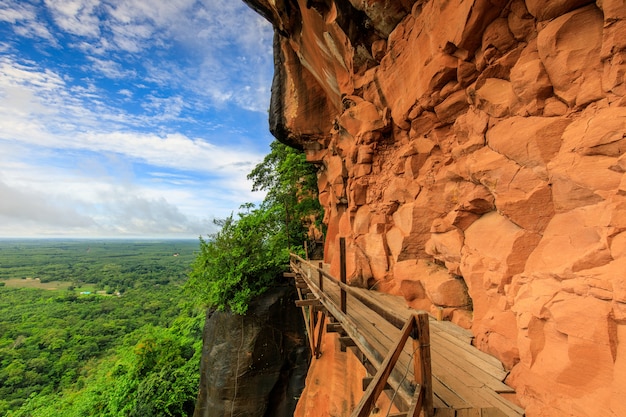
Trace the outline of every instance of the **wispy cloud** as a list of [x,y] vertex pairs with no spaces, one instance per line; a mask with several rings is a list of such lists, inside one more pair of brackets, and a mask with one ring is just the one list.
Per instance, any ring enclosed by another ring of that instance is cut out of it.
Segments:
[[228,0],[173,0],[156,2],[149,0],[4,0],[0,5],[0,28],[10,35],[0,42],[0,236],[29,234],[126,235],[157,234],[195,235],[211,231],[211,218],[226,216],[244,202],[258,200],[260,195],[252,193],[245,175],[261,160],[269,139],[265,123],[271,77],[271,28],[241,3]]
[[96,14],[101,0],[45,0],[45,4],[51,13],[56,24],[62,29],[68,33],[80,36],[99,37],[100,33],[99,25],[100,21]]

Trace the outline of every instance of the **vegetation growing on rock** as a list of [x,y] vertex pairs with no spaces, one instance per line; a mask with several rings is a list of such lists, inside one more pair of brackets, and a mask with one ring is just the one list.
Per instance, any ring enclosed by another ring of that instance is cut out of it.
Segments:
[[304,154],[275,140],[271,145],[271,150],[262,163],[257,165],[248,177],[254,181],[254,189],[268,192],[260,207],[249,204],[244,205],[238,214],[216,222],[222,229],[207,239],[200,239],[200,252],[192,266],[192,270],[187,286],[191,294],[208,307],[243,314],[247,311],[250,300],[264,292],[289,263],[289,251],[302,251],[304,241],[309,239],[308,233],[311,219],[320,218],[321,209],[317,199],[316,177],[314,167],[306,162]]

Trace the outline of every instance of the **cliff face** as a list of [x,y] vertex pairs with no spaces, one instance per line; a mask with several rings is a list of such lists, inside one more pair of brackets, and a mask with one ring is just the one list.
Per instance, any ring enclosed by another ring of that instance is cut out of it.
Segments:
[[271,130],[282,141],[305,150],[309,161],[319,165],[319,188],[327,225],[326,260],[338,276],[338,237],[348,239],[348,268],[352,284],[404,295],[410,305],[442,313],[446,318],[472,329],[478,347],[500,358],[511,371],[508,379],[529,416],[568,415],[626,415],[626,204],[626,19],[626,5],[623,0],[429,0],[244,0],[274,24],[276,73],[272,89]]
[[293,287],[276,287],[252,302],[246,315],[242,316],[221,312],[208,312],[203,335],[203,347],[200,386],[194,417],[242,416],[253,417],[291,417],[304,384],[310,354],[303,330],[302,316],[294,304],[295,297]]

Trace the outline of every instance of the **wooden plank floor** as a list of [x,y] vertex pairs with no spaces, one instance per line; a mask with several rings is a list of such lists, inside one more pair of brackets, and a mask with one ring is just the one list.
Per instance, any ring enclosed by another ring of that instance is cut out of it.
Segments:
[[[473,409],[492,410],[484,413],[494,416],[524,416],[524,410],[502,397],[499,393],[514,393],[513,389],[504,383],[507,373],[497,359],[480,351],[471,345],[471,333],[449,322],[437,321],[431,317],[430,328],[434,402],[435,409],[447,409],[464,410]],[[340,323],[372,366],[378,369],[386,354],[397,341],[400,335],[400,330],[384,319],[355,297],[348,296],[346,316],[339,309],[340,287],[328,279],[324,280],[324,292],[318,289],[318,272],[314,271],[305,262],[291,265],[303,278],[313,293]],[[396,392],[396,399],[405,404],[409,404],[415,388],[412,384],[413,378],[413,346],[408,342],[388,382]],[[417,311],[408,307],[403,298],[368,290],[352,288],[370,303],[375,303],[405,321]],[[440,413],[439,415],[455,415]]]

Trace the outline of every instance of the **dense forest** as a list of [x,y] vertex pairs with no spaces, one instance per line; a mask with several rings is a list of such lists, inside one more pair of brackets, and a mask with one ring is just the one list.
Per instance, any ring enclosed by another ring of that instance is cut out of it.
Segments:
[[254,189],[267,192],[261,205],[245,204],[237,213],[216,222],[219,231],[199,241],[172,241],[150,242],[75,240],[0,240],[0,408],[0,415],[11,417],[75,417],[94,416],[129,417],[188,416],[193,413],[198,387],[204,317],[207,308],[245,314],[250,301],[268,289],[288,264],[290,251],[303,253],[305,240],[311,248],[320,235],[322,213],[317,198],[316,169],[305,161],[305,154],[274,141],[269,154],[250,174]]
[[113,241],[0,240],[0,375],[0,416],[188,416],[193,410],[198,384],[204,310],[185,301],[182,287],[198,248],[198,241],[137,242]]

